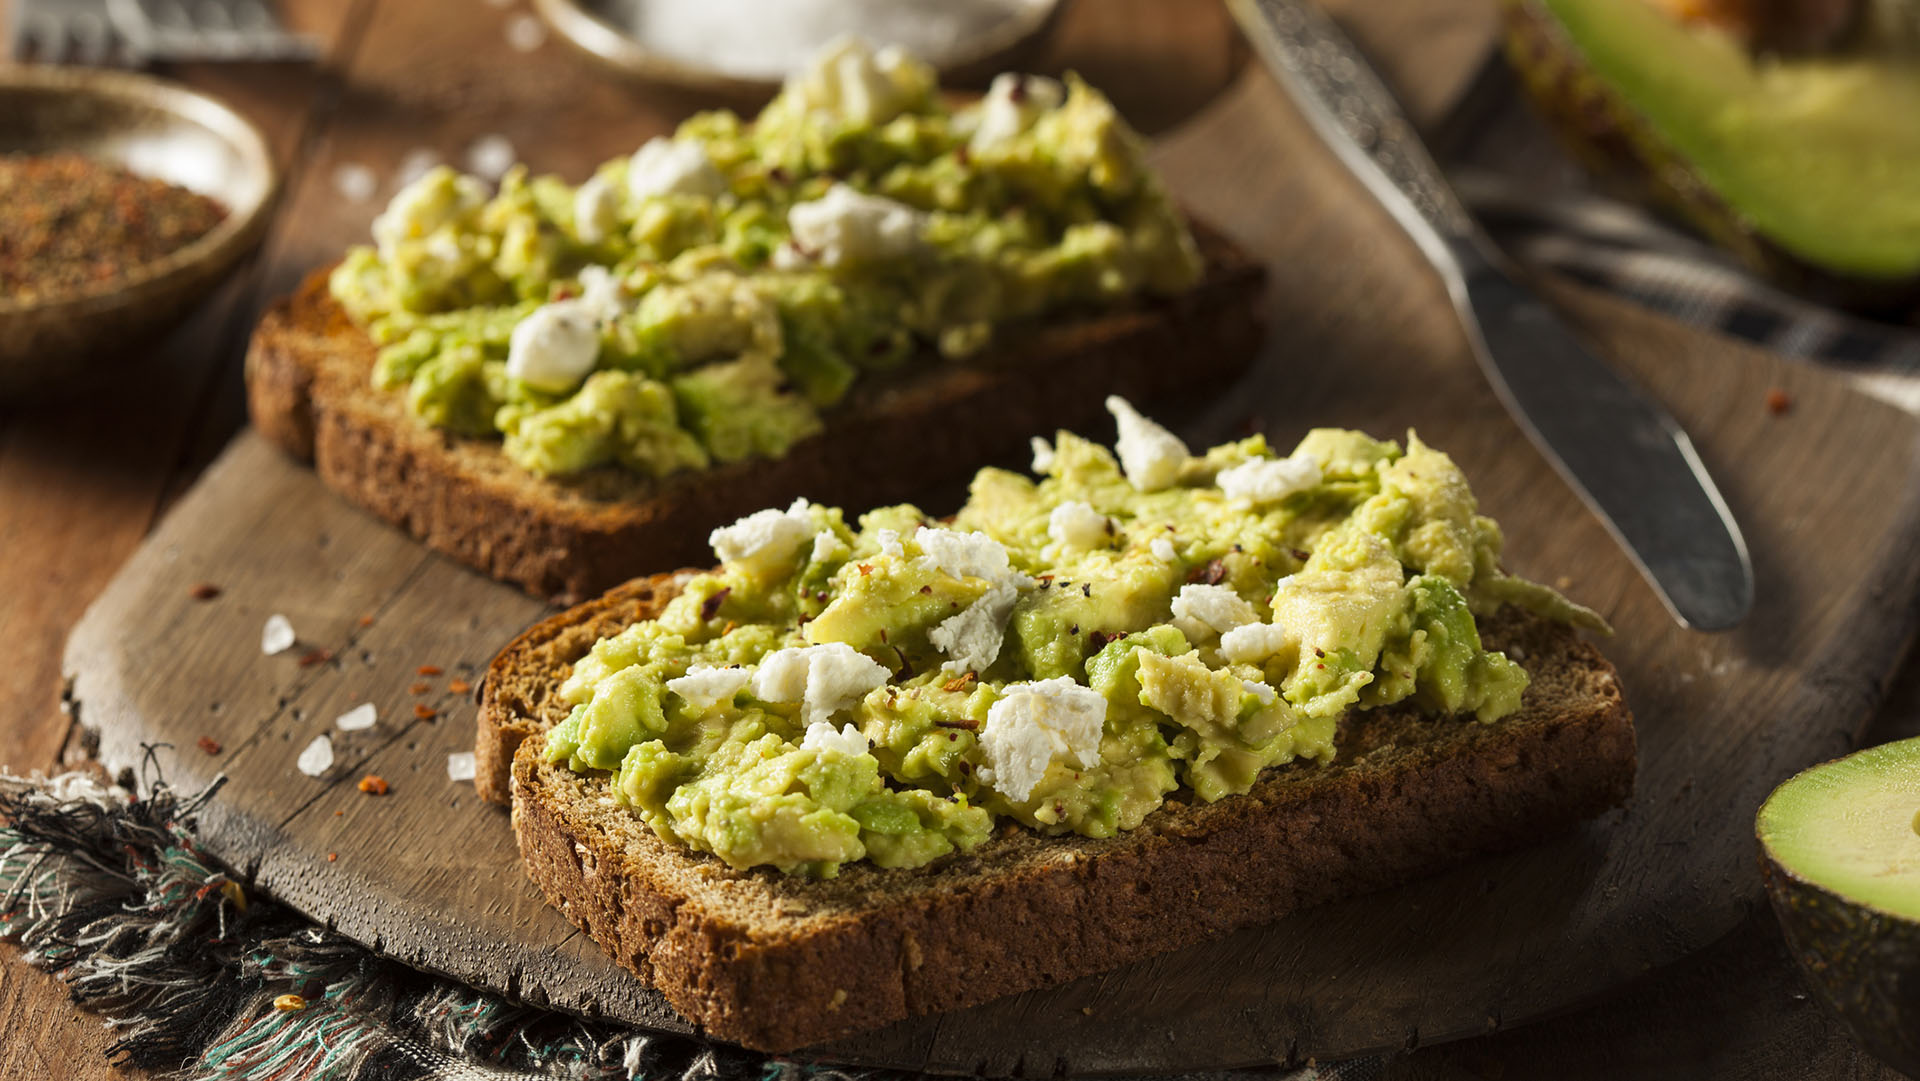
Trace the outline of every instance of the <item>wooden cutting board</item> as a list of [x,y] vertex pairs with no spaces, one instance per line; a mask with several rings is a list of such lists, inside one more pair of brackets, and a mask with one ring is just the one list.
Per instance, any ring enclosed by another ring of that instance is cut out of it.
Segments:
[[[1250,70],[1228,94],[1163,144],[1159,157],[1181,199],[1263,255],[1272,265],[1271,340],[1255,374],[1184,428],[1197,445],[1261,425],[1284,447],[1309,426],[1336,423],[1394,435],[1411,426],[1459,459],[1509,538],[1509,565],[1600,609],[1620,631],[1608,644],[1639,722],[1642,768],[1632,806],[1553,843],[1057,988],[894,1027],[821,1050],[830,1059],[940,1071],[1030,1075],[1169,1071],[1336,1057],[1476,1034],[1586,1001],[1725,934],[1759,898],[1749,829],[1753,808],[1781,777],[1850,746],[1907,647],[1920,568],[1920,424],[1850,391],[1834,376],[1687,330],[1614,301],[1558,287],[1552,291],[1613,361],[1665,402],[1689,429],[1747,531],[1759,578],[1758,606],[1741,631],[1713,637],[1677,629],[1597,523],[1527,445],[1482,383],[1440,288],[1411,247],[1320,147],[1265,74]],[[243,434],[166,519],[95,604],[68,642],[69,701],[112,768],[137,767],[149,742],[172,783],[188,787],[229,778],[201,822],[209,847],[275,896],[394,957],[535,1002],[681,1031],[685,1023],[544,905],[518,870],[506,816],[445,775],[447,755],[470,746],[473,704],[449,684],[475,678],[495,648],[544,611],[538,603],[451,565],[328,495],[312,476]],[[323,781],[295,771],[299,749],[360,701],[379,710],[373,730],[334,736],[339,761]],[[260,655],[261,626],[272,612],[287,615],[302,642],[278,657]],[[391,783],[384,797],[356,790],[367,773]],[[1779,416],[1765,404],[1775,388],[1793,401]],[[219,597],[197,599],[196,583],[219,585]]]

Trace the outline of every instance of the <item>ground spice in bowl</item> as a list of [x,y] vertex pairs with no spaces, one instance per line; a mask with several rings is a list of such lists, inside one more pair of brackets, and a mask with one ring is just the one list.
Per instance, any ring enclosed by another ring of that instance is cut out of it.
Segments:
[[119,166],[74,153],[0,156],[0,297],[23,305],[92,292],[178,250],[207,234],[227,216],[226,208],[211,198],[166,182],[137,175]]

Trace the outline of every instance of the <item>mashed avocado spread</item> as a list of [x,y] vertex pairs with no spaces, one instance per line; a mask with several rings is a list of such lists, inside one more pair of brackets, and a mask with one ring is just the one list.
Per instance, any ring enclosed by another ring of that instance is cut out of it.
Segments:
[[1192,237],[1143,159],[1143,145],[1103,96],[1079,80],[1002,75],[979,104],[951,110],[942,103],[931,68],[908,55],[844,39],[793,78],[755,121],[711,111],[601,167],[580,187],[515,168],[492,195],[480,180],[438,167],[404,188],[373,224],[374,245],[353,248],[329,280],[332,294],[381,347],[372,377],[424,423],[467,436],[503,438],[507,457],[535,474],[566,475],[609,464],[651,476],[781,453],[822,427],[821,412],[840,402],[863,375],[895,368],[927,350],[952,359],[979,352],[1006,322],[1191,288],[1201,272]]
[[1121,431],[1115,452],[1067,433],[1035,442],[1034,479],[995,468],[978,473],[965,508],[943,523],[906,504],[871,511],[850,525],[839,510],[807,503],[761,511],[711,535],[720,568],[692,578],[660,615],[601,640],[576,665],[560,691],[573,710],[547,737],[547,757],[578,771],[608,771],[613,794],[664,839],[714,854],[731,865],[830,876],[849,860],[911,868],[982,843],[1003,816],[1044,831],[1102,837],[1135,827],[1179,788],[1205,802],[1248,791],[1263,769],[1302,759],[1330,761],[1345,713],[1412,699],[1429,710],[1491,722],[1518,709],[1528,676],[1510,657],[1483,649],[1475,619],[1509,603],[1582,627],[1605,627],[1595,613],[1498,569],[1502,539],[1452,460],[1410,435],[1406,449],[1351,431],[1315,429],[1285,458],[1256,436],[1193,456],[1181,441],[1119,399],[1109,399]]

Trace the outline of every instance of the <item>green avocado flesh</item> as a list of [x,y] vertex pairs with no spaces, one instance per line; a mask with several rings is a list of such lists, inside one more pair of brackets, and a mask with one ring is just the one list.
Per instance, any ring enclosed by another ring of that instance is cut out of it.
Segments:
[[1009,324],[1184,293],[1199,282],[1202,261],[1188,228],[1145,159],[1145,145],[1099,92],[1075,77],[1001,76],[978,104],[949,108],[927,64],[847,38],[794,77],[756,119],[710,111],[602,166],[579,187],[515,166],[497,187],[440,166],[404,187],[372,225],[373,244],[354,247],[330,276],[331,294],[379,347],[371,382],[397,397],[420,423],[468,437],[499,440],[506,458],[535,475],[567,476],[605,467],[655,477],[781,454],[822,430],[825,416],[861,383],[909,364],[964,360],[981,354]]
[[1804,772],[1782,785],[1763,805],[1756,829],[1769,857],[1794,875],[1855,903],[1910,920],[1920,920],[1920,740],[1905,740],[1872,748]]
[[1868,44],[1849,54],[1814,58],[1753,57],[1734,39],[1710,28],[1684,26],[1641,0],[1539,0],[1564,29],[1591,69],[1722,202],[1760,235],[1804,262],[1842,275],[1892,282],[1920,275],[1920,64],[1912,56]]
[[1036,447],[1035,478],[995,468],[979,472],[963,509],[941,522],[908,505],[878,508],[850,522],[840,510],[806,502],[760,511],[712,534],[719,568],[692,578],[660,614],[601,640],[574,665],[558,694],[574,708],[545,738],[548,761],[607,777],[610,794],[666,841],[710,853],[731,865],[828,876],[850,861],[910,869],[977,846],[1008,822],[1049,833],[1104,837],[1137,827],[1176,791],[1203,803],[1250,791],[1264,770],[1332,760],[1344,715],[1406,702],[1466,724],[1495,722],[1519,709],[1529,677],[1516,660],[1482,645],[1478,620],[1507,603],[1583,627],[1604,628],[1596,614],[1499,569],[1502,536],[1451,459],[1410,435],[1406,448],[1346,430],[1314,430],[1284,459],[1257,436],[1198,454],[1114,399],[1123,427],[1118,453],[1067,433]]

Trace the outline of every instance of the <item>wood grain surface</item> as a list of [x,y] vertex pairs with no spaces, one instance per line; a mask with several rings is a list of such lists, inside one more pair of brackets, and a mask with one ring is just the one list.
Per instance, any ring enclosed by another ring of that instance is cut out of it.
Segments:
[[[0,411],[0,536],[10,557],[0,567],[0,625],[21,648],[21,663],[1,675],[25,719],[0,729],[0,761],[21,769],[51,765],[68,726],[54,709],[56,657],[62,630],[164,507],[222,443],[238,415],[236,335],[260,303],[363,229],[373,206],[338,208],[331,171],[342,164],[364,164],[384,177],[405,153],[429,143],[457,159],[465,133],[489,130],[482,123],[459,127],[459,71],[420,65],[419,80],[453,79],[456,91],[401,87],[441,105],[395,121],[380,115],[396,91],[378,86],[362,95],[354,56],[381,37],[405,34],[414,24],[370,17],[377,4],[290,0],[281,5],[297,23],[317,29],[344,28],[322,72],[207,68],[173,72],[266,120],[299,196],[281,216],[271,247],[223,304],[156,350],[156,371],[77,406]],[[1640,980],[1624,1003],[1519,1033],[1397,1056],[1388,1073],[1395,1078],[1534,1076],[1544,1063],[1571,1078],[1610,1077],[1606,1063],[1636,1067],[1622,1077],[1882,1077],[1805,999],[1768,944],[1769,925],[1743,928],[1698,959]],[[1181,86],[1199,100],[1238,63],[1211,4],[1103,1],[1075,6],[1061,52],[1087,45],[1075,62],[1118,91],[1131,116],[1146,121],[1140,102],[1171,99]],[[1428,118],[1456,92],[1485,46],[1491,12],[1471,0],[1406,6],[1356,1],[1336,6],[1406,97]],[[97,1021],[77,1016],[53,982],[10,961],[0,967],[0,1014],[9,1022],[0,1049],[0,1076],[21,1076],[105,1077]],[[1349,340],[1403,343],[1419,337],[1401,312],[1332,312],[1305,323],[1300,355],[1330,365],[1328,346]],[[494,38],[525,9],[460,5],[473,65],[520,62]],[[395,795],[449,793],[436,773],[439,745],[419,744],[421,780],[397,782]],[[1315,203],[1244,208],[1279,220],[1253,227],[1314,229]],[[359,843],[382,848],[401,819],[388,811],[365,811]],[[1728,410],[1762,411],[1742,381],[1725,387]],[[388,44],[388,50],[418,56],[448,47],[442,37]],[[1813,685],[1860,698],[1836,707],[1845,714],[1871,696],[1843,679]],[[1312,259],[1281,268],[1291,284],[1316,278]],[[1798,1056],[1762,1059],[1742,1050],[1769,1042]],[[464,717],[455,714],[413,730],[437,738]],[[1349,337],[1351,325],[1376,317],[1402,323]],[[230,647],[245,656],[259,632],[256,621]],[[1684,350],[1725,348],[1688,334],[1676,342]],[[382,708],[387,720],[408,714],[409,694]],[[1588,317],[1608,321],[1615,307],[1587,300]],[[414,643],[403,641],[385,663],[403,667]],[[448,849],[471,843],[464,830],[440,839]],[[559,62],[551,42],[535,53],[548,68]],[[392,126],[383,142],[355,132]],[[1646,1000],[1689,1008],[1650,1012]],[[1897,473],[1880,490],[1899,494]],[[1398,241],[1373,236],[1355,247]],[[150,659],[173,664],[170,650]]]

